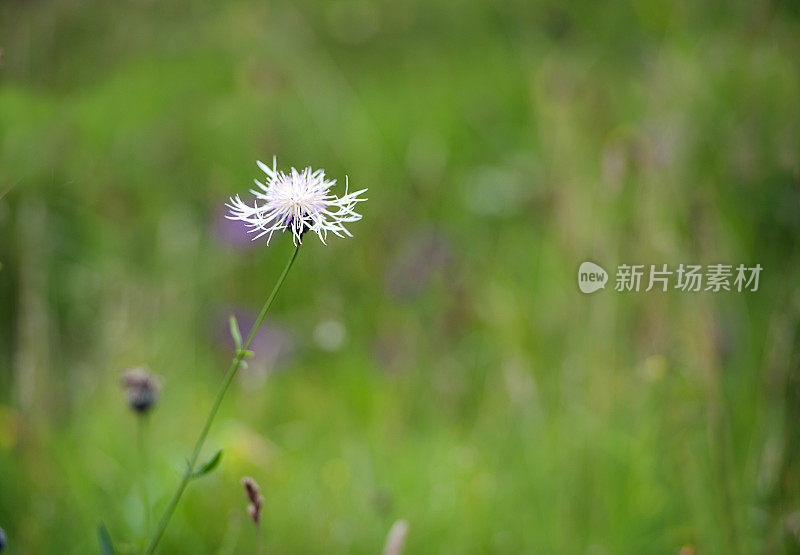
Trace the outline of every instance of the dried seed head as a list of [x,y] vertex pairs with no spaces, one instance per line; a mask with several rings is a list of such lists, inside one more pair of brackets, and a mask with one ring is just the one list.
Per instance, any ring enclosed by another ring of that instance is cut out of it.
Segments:
[[260,511],[255,505],[251,504],[247,506],[247,511],[250,518],[254,523],[258,524],[260,520]]
[[244,477],[241,482],[244,487],[250,503],[247,508],[248,514],[255,524],[259,524],[260,520],[262,506],[264,501],[263,497],[260,493],[260,489],[255,480],[249,477]]
[[127,393],[127,398],[129,406],[138,413],[142,414],[146,412],[156,403],[160,389],[157,378],[144,368],[133,368],[124,372],[121,379],[121,384]]

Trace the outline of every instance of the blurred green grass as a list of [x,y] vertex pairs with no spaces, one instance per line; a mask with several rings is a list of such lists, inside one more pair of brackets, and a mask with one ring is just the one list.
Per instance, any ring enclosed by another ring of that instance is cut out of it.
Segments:
[[[798,9],[791,2],[522,2],[198,2],[5,2],[0,7],[0,517],[13,553],[83,553],[95,550],[99,519],[128,553],[142,542],[144,518],[137,481],[136,426],[117,383],[123,368],[144,363],[163,378],[163,397],[150,422],[150,490],[160,514],[231,354],[217,336],[230,311],[259,307],[290,251],[287,238],[246,250],[222,241],[217,222],[225,198],[245,191],[259,172],[253,161],[277,154],[279,165],[312,165],[370,191],[352,240],[307,244],[270,314],[270,325],[290,339],[280,357],[242,373],[210,436],[208,451],[227,449],[221,469],[189,490],[161,546],[166,553],[255,551],[255,534],[245,517],[240,476],[253,475],[265,494],[264,538],[269,552],[377,552],[396,518],[409,520],[408,553],[667,553],[696,547],[699,553],[794,553],[800,533],[798,342],[800,91]],[[764,268],[760,292],[748,294],[578,293],[574,272],[588,258],[610,269],[619,263],[760,263]],[[322,321],[344,326],[345,340],[330,353],[314,337]]]

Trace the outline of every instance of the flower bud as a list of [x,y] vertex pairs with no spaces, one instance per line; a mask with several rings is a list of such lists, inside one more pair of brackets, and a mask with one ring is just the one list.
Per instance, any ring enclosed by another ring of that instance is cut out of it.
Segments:
[[143,368],[133,368],[128,370],[122,375],[121,384],[127,393],[127,398],[129,406],[138,413],[142,414],[146,412],[156,403],[160,389],[157,379],[149,372]]

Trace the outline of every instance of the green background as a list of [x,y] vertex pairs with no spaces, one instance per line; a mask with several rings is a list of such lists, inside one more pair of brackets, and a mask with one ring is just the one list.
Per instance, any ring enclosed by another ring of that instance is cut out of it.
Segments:
[[[9,553],[88,553],[97,551],[96,526],[103,520],[121,553],[137,552],[146,532],[136,423],[118,383],[123,369],[145,365],[161,378],[162,395],[147,424],[147,485],[155,519],[163,511],[232,353],[226,335],[228,314],[258,310],[292,250],[288,235],[248,247],[231,240],[219,220],[224,201],[262,176],[254,160],[325,169],[330,177],[370,190],[351,238],[322,244],[310,235],[272,310],[258,357],[238,377],[211,432],[204,456],[224,447],[222,466],[189,488],[162,542],[161,553],[253,553],[257,542],[239,479],[253,475],[264,493],[263,543],[269,553],[378,553],[394,520],[408,520],[408,553],[796,553],[800,534],[800,200],[800,11],[796,2],[588,1],[330,1],[5,1],[0,5],[0,523],[9,537]],[[582,261],[594,260],[613,274],[618,264],[762,264],[758,292],[579,293],[575,276]]]

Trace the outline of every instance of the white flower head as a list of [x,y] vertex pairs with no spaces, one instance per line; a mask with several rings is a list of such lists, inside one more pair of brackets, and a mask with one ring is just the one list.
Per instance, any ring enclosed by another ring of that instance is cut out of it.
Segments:
[[326,243],[327,233],[330,232],[340,237],[353,235],[342,224],[358,221],[362,216],[354,211],[357,204],[368,199],[358,197],[368,189],[363,189],[352,193],[348,192],[349,184],[346,177],[345,193],[341,198],[331,194],[330,189],[336,184],[336,180],[327,180],[323,169],[315,171],[308,167],[301,171],[292,167],[289,173],[278,171],[275,157],[271,168],[262,162],[256,162],[267,177],[264,184],[255,179],[258,189],[250,189],[255,198],[252,207],[235,195],[226,205],[230,210],[227,219],[240,220],[248,227],[248,233],[255,233],[253,241],[266,235],[268,245],[274,232],[291,229],[294,243],[302,243],[302,235],[309,230],[317,234],[322,242]]

